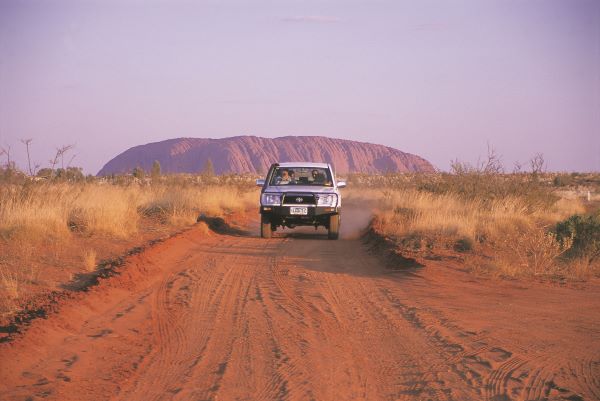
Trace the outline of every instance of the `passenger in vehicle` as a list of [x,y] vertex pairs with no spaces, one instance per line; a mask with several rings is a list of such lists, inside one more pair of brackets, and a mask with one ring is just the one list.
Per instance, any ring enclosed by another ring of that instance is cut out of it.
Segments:
[[295,175],[295,171],[293,170],[289,170],[290,182],[290,183],[295,184],[297,183],[297,180]]
[[323,185],[325,181],[325,177],[323,173],[322,173],[317,170],[313,170],[312,173],[313,183],[319,185]]
[[285,169],[281,171],[281,175],[282,176],[278,177],[276,185],[286,185],[290,183],[291,182],[291,178],[288,170],[286,169]]

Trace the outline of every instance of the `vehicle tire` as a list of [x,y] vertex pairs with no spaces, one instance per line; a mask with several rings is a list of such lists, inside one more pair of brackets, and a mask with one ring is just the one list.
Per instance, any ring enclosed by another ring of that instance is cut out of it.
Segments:
[[340,216],[341,215],[331,215],[329,219],[328,238],[332,240],[336,240],[339,238]]
[[261,237],[264,238],[271,238],[272,236],[272,228],[270,219],[266,216],[265,215],[261,215]]

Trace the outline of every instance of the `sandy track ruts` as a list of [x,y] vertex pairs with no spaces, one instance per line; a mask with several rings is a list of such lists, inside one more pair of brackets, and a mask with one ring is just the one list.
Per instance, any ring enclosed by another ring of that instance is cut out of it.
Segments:
[[36,322],[23,337],[0,347],[0,400],[52,399],[59,400],[370,400],[600,400],[600,286],[594,281],[584,290],[481,280],[462,272],[459,267],[434,261],[424,269],[399,272],[391,271],[358,239],[329,241],[321,234],[297,233],[267,240],[257,238],[216,235],[205,236],[193,229],[130,259],[124,273],[62,307],[60,313]]

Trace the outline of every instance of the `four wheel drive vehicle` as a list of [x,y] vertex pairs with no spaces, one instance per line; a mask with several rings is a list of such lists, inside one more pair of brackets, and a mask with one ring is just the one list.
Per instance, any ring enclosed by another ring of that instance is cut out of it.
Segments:
[[270,238],[278,226],[292,228],[298,226],[323,226],[328,229],[328,239],[338,239],[339,235],[341,211],[341,198],[339,190],[347,185],[344,181],[336,182],[332,168],[329,164],[323,163],[295,162],[291,163],[278,163],[271,165],[265,180],[257,180],[256,184],[262,187],[260,203],[261,223],[261,237]]

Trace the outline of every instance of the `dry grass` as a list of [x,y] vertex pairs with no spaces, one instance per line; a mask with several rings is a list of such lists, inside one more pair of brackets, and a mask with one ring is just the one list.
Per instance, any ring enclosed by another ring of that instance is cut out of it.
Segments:
[[257,191],[241,191],[237,188],[232,186],[219,187],[215,186],[210,189],[199,190],[198,187],[190,187],[174,188],[167,186],[161,186],[148,193],[143,202],[138,205],[142,215],[157,217],[173,225],[180,226],[191,224],[195,222],[199,214],[202,213],[213,216],[221,216],[229,212],[242,211],[256,205],[258,197]]
[[114,236],[124,238],[137,233],[139,217],[138,205],[142,203],[146,194],[143,188],[135,187],[101,186],[91,184],[79,188],[66,186],[64,194],[65,202],[61,206],[68,208],[66,225],[73,231],[83,232],[89,234]]
[[94,183],[88,184],[53,183],[36,185],[12,185],[0,186],[0,236],[7,240],[18,240],[28,242],[49,238],[68,239],[74,232],[89,235],[102,235],[125,238],[138,232],[140,218],[159,218],[162,223],[180,227],[193,224],[200,213],[211,215],[222,215],[229,212],[243,210],[255,204],[257,198],[256,191],[233,186],[226,187],[214,186],[133,185],[123,186]]
[[[125,251],[128,247],[141,245],[141,238],[150,239],[170,233],[194,224],[199,215],[221,216],[255,207],[258,199],[258,191],[248,179],[239,180],[234,177],[211,179],[211,184],[192,177],[161,177],[160,181],[154,183],[116,180],[112,181],[72,182],[57,181],[41,182],[0,183],[0,317],[11,313],[34,292],[46,289],[54,289],[80,272],[94,270],[99,260],[109,256],[101,244],[113,244],[111,249]],[[205,232],[208,228],[202,223],[200,230]]]
[[[501,276],[515,277],[526,275],[553,277],[563,276],[564,265],[559,258],[570,248],[571,242],[562,243],[557,240],[555,235],[542,229],[535,228],[525,231],[507,233],[503,238],[499,239],[495,245],[496,258],[492,261],[491,268],[495,266]],[[473,260],[476,269],[478,264]]]
[[97,263],[97,251],[94,249],[88,249],[83,252],[82,258],[85,269],[85,270],[89,272],[95,270]]
[[20,236],[33,239],[49,236],[59,236],[68,235],[68,228],[66,224],[68,208],[66,204],[71,201],[71,196],[67,197],[67,192],[63,185],[34,188],[23,186],[10,185],[0,187],[0,235],[6,238],[12,238]]
[[4,293],[8,297],[14,299],[18,297],[19,293],[19,281],[18,274],[16,273],[5,271],[0,271],[0,284],[2,287]]
[[477,242],[500,238],[511,232],[523,232],[535,228],[541,221],[554,222],[584,210],[579,200],[557,202],[548,210],[530,210],[525,202],[515,196],[491,201],[480,199],[465,199],[453,194],[436,194],[414,190],[405,191],[384,191],[381,197],[379,217],[382,233],[397,237],[416,234],[466,238]]
[[589,208],[584,197],[559,197],[556,190],[537,179],[533,180],[524,175],[496,175],[487,178],[497,186],[476,185],[487,181],[484,175],[463,177],[440,174],[415,178],[409,175],[402,175],[374,178],[384,185],[377,190],[364,175],[359,190],[351,190],[346,199],[354,199],[361,202],[376,200],[377,212],[373,227],[384,236],[394,238],[405,253],[423,257],[432,257],[448,251],[462,252],[472,270],[505,277],[529,276],[578,279],[586,279],[600,272],[597,260],[564,257],[571,246],[572,240],[559,240],[552,230],[558,222],[572,215],[585,213]]
[[[137,180],[130,177],[117,177],[108,180],[95,179],[72,182],[63,181],[37,182],[28,179],[0,181],[0,315],[13,311],[27,294],[64,283],[74,273],[94,270],[99,260],[108,256],[102,244],[123,250],[144,238],[148,239],[194,224],[199,214],[220,216],[257,207],[258,193],[251,176],[229,176],[209,177],[180,175],[164,177],[154,180]],[[378,209],[376,227],[384,235],[395,238],[402,247],[416,253],[432,254],[441,249],[463,252],[472,269],[502,276],[541,275],[584,279],[599,273],[598,260],[581,256],[566,258],[564,252],[569,244],[553,236],[550,229],[556,222],[569,216],[591,210],[597,203],[583,202],[580,194],[591,191],[591,200],[597,199],[599,179],[595,176],[560,177],[559,187],[551,176],[503,175],[483,176],[479,174],[453,175],[443,173],[426,175],[350,176],[350,188],[344,191],[345,202],[356,201],[365,206],[372,205]],[[208,232],[205,223],[200,223],[199,231]]]
[[18,301],[17,301],[20,295],[20,285],[21,281],[18,272],[10,271],[6,269],[0,268],[0,313],[12,313],[17,309]]

